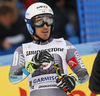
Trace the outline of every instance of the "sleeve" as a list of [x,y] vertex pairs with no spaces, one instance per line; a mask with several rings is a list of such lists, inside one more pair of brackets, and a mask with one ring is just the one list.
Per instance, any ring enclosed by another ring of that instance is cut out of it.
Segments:
[[99,51],[94,61],[94,62],[91,74],[89,81],[89,89],[95,94],[100,94],[100,49]]
[[74,73],[78,76],[79,80],[79,84],[82,84],[88,81],[89,77],[87,70],[84,65],[79,55],[77,50],[76,49],[70,42],[66,41],[67,50],[66,61],[67,63]]
[[9,81],[14,84],[15,84],[25,79],[29,74],[27,74],[23,73],[23,69],[25,69],[25,60],[24,56],[22,52],[22,47],[18,47],[15,51],[13,55],[12,63],[10,68],[9,77]]

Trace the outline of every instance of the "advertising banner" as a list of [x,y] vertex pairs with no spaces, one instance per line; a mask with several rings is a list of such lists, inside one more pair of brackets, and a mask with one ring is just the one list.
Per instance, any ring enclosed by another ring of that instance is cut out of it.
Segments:
[[[9,81],[9,75],[10,65],[6,65],[8,66],[1,66],[0,69],[0,96],[30,96],[29,92],[28,83],[28,79],[26,79],[21,82],[17,84],[11,84]],[[86,83],[81,85],[77,85],[75,89],[73,91],[74,96],[100,96],[100,95],[96,95],[92,93],[91,92],[88,87],[89,85],[89,81],[87,82]],[[91,55],[81,56],[81,58],[84,64],[88,71],[89,75],[90,76],[92,69],[94,60],[96,56],[96,54]],[[68,66],[68,74],[72,73],[71,68],[70,70]]]

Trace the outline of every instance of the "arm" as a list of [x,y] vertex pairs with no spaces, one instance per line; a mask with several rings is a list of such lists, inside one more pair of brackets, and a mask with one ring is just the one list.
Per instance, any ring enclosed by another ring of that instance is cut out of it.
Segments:
[[96,94],[100,94],[100,49],[95,59],[92,70],[89,82],[89,88],[92,92]]
[[76,49],[70,42],[66,41],[67,51],[66,59],[67,63],[74,73],[78,76],[79,82],[79,84],[82,84],[88,81],[89,77],[87,70],[84,65],[79,55],[77,50]]
[[28,75],[29,74],[25,75],[22,71],[23,68],[24,70],[25,66],[25,60],[24,56],[22,52],[22,47],[18,47],[14,53],[11,66],[9,74],[9,81],[14,84],[19,82],[25,79]]
[[66,61],[67,63],[74,73],[67,75],[67,74],[62,76],[61,78],[63,79],[61,80],[60,81],[58,77],[56,81],[58,83],[57,86],[58,87],[63,88],[61,89],[65,89],[66,88],[65,92],[70,92],[71,94],[71,92],[75,87],[76,85],[86,83],[84,82],[88,81],[89,77],[88,73],[79,55],[76,49],[70,42],[66,41],[66,48],[67,52],[66,57]]
[[43,62],[47,62],[50,63],[50,61],[53,61],[53,56],[52,58],[51,54],[46,51],[42,51],[38,53],[34,56],[33,56],[31,60],[25,63],[24,55],[22,53],[22,47],[19,47],[19,49],[18,47],[14,53],[12,64],[10,69],[9,78],[10,82],[14,84],[19,82],[25,79],[29,74],[34,72],[35,70],[41,66]]

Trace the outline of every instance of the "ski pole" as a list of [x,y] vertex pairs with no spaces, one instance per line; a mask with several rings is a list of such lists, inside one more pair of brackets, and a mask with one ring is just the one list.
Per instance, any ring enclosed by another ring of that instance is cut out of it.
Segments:
[[[60,81],[62,81],[62,78],[59,67],[59,65],[58,67],[59,63],[55,63],[54,66],[54,67],[56,71],[56,73]],[[66,93],[67,96],[69,96],[69,93],[68,95],[67,90],[65,86],[64,88],[63,88]],[[74,94],[72,93],[70,93],[70,96],[74,96]]]

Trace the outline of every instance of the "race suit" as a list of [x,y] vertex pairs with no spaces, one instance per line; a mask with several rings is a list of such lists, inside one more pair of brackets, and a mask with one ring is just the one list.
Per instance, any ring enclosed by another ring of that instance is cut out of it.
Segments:
[[[24,44],[23,43],[21,47],[18,47],[14,53],[12,62],[10,70],[9,77],[10,82],[14,84],[19,82],[23,80],[27,77],[28,77],[30,93],[30,96],[66,96],[66,94],[63,89],[57,88],[56,83],[57,75],[54,66],[55,63],[59,63],[59,67],[62,75],[67,74],[67,63],[74,73],[76,73],[79,79],[79,84],[85,83],[88,80],[89,76],[87,71],[76,49],[71,43],[66,40],[65,40],[62,38],[58,39],[54,39],[50,38],[50,39],[44,42],[40,42],[35,40],[33,40],[33,42],[28,43]],[[32,58],[36,53],[42,51],[40,50],[45,50],[49,52],[54,58],[54,61],[49,63],[44,63],[37,69],[36,69],[34,73],[31,73],[28,75],[24,73],[23,73],[22,69],[26,68],[25,67],[25,63],[31,60]]]

